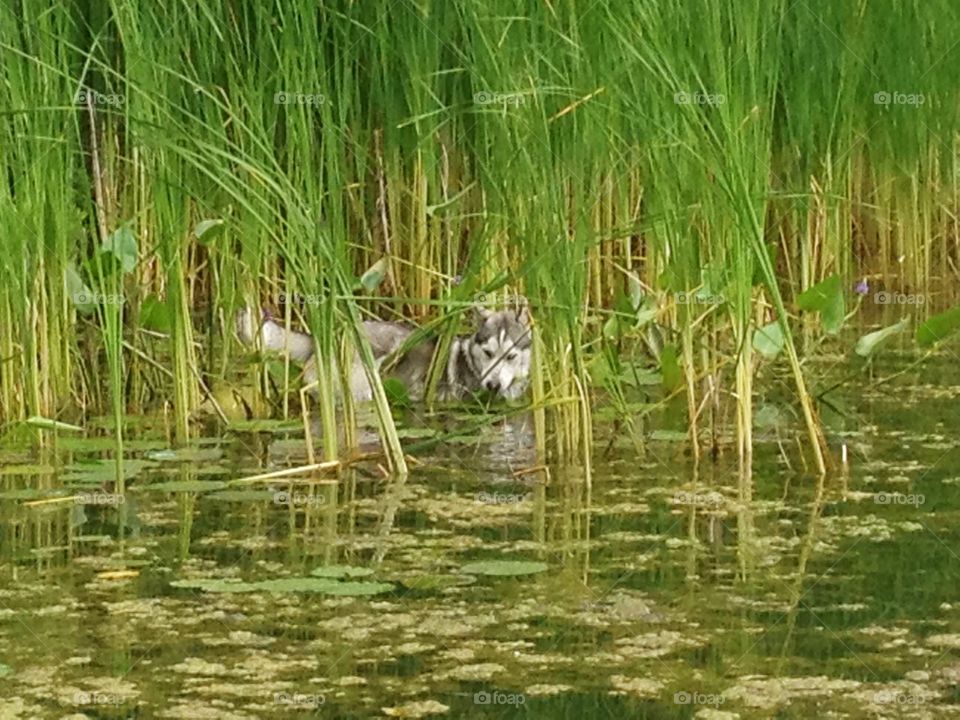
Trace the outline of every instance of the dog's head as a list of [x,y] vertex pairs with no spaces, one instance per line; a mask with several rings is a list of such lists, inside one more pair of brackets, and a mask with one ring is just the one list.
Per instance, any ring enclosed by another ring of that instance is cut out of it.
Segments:
[[481,307],[475,309],[477,330],[470,340],[469,349],[471,364],[478,376],[483,388],[508,399],[517,399],[527,390],[531,361],[531,333],[529,312],[526,303],[520,303],[517,308],[500,311],[494,311]]

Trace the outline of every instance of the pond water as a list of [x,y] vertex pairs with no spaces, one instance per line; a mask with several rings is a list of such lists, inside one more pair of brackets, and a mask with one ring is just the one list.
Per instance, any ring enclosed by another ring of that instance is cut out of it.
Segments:
[[[3,450],[0,465],[0,718],[285,718],[289,717],[784,718],[957,717],[960,713],[960,453],[956,441],[960,368],[948,353],[883,385],[847,387],[830,395],[839,412],[824,411],[833,451],[847,443],[851,464],[819,482],[797,465],[797,424],[758,434],[751,501],[741,500],[733,446],[695,472],[679,433],[659,428],[639,448],[620,429],[599,425],[592,488],[577,468],[536,469],[527,417],[520,416],[417,450],[434,426],[455,427],[461,417],[414,424],[405,434],[418,463],[404,482],[386,481],[371,460],[344,470],[339,483],[234,482],[247,476],[306,463],[301,430],[274,423],[208,437],[186,449],[170,450],[158,419],[133,422],[127,456],[128,492],[122,501],[109,493],[111,441],[93,428],[85,438],[61,434],[46,451]],[[891,355],[875,375],[908,367],[909,357]],[[828,375],[837,360],[823,357],[810,366]]]

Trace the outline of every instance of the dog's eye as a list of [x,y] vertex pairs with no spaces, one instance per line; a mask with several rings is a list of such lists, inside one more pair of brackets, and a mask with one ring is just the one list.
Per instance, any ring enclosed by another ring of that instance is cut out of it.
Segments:
[[484,348],[484,352],[487,358],[491,358],[491,360],[494,356],[494,352],[492,350]]
[[505,358],[509,361],[516,359],[517,355],[515,352],[510,352]]

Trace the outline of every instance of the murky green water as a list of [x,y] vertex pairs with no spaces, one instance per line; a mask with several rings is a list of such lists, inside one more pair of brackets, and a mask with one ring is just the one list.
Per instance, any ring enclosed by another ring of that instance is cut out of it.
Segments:
[[[384,482],[374,462],[359,463],[336,484],[241,483],[238,478],[306,462],[298,432],[228,433],[174,453],[150,420],[137,425],[128,455],[129,492],[122,504],[110,491],[110,440],[62,437],[47,453],[6,450],[0,458],[0,718],[163,718],[410,717],[663,718],[954,717],[960,715],[960,453],[956,441],[960,368],[949,354],[880,388],[852,388],[829,396],[846,417],[827,413],[834,450],[847,441],[852,459],[848,476],[838,470],[822,484],[782,460],[778,446],[798,442],[795,426],[759,433],[752,503],[740,502],[733,448],[694,475],[685,446],[661,427],[640,455],[626,437],[616,437],[607,456],[598,455],[591,492],[576,468],[516,474],[535,465],[524,417],[420,453],[421,464],[404,483]],[[878,377],[906,364],[902,357],[877,368]],[[418,427],[408,433],[411,444],[428,434]],[[817,361],[827,375],[833,360]]]

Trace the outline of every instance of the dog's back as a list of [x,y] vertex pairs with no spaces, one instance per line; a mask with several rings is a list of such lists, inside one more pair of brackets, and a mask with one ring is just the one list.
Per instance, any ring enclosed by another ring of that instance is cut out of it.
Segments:
[[[476,312],[477,328],[473,334],[454,337],[449,357],[438,387],[439,396],[444,399],[460,399],[485,390],[509,399],[516,399],[526,391],[530,362],[530,333],[529,316],[525,305],[516,309],[496,312],[480,308]],[[312,336],[289,330],[264,313],[258,327],[254,311],[248,308],[240,311],[237,317],[237,333],[246,344],[258,344],[265,350],[287,353],[291,359],[304,364],[304,379],[309,384],[315,383],[318,376]],[[392,360],[384,377],[400,379],[412,399],[422,399],[428,374],[437,346],[437,339],[426,339],[405,350],[402,356]],[[378,366],[407,342],[416,329],[402,323],[375,320],[362,323]],[[371,400],[372,391],[358,354],[354,355],[349,380],[352,396],[359,401]]]

